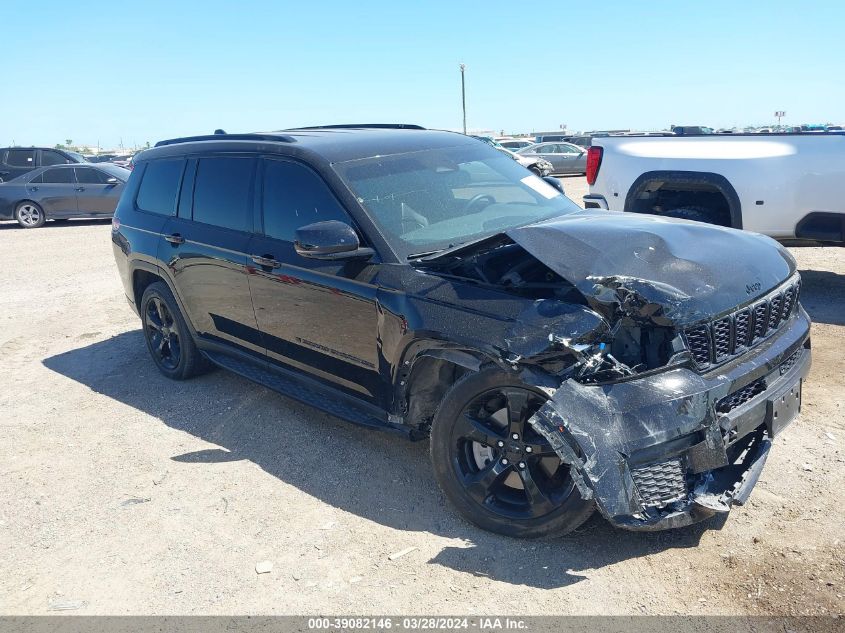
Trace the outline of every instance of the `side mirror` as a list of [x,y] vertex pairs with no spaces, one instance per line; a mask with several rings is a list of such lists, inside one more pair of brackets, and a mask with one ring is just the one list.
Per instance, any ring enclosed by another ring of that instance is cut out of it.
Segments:
[[114,177],[109,177],[106,182],[107,184],[111,185],[115,185],[120,183],[121,182],[118,178]]
[[299,228],[295,233],[294,247],[297,253],[303,257],[326,260],[337,260],[359,258],[371,258],[375,252],[371,249],[361,246],[357,235],[353,228],[346,223],[334,220],[313,223]]
[[559,179],[551,176],[546,176],[542,179],[552,186],[562,194],[566,195],[565,194],[563,186]]

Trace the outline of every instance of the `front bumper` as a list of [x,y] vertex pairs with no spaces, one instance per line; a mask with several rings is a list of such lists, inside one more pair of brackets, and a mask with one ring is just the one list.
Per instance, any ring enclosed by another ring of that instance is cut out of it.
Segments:
[[773,439],[793,420],[800,408],[800,387],[810,368],[809,317],[800,308],[781,331],[734,361],[703,375],[685,367],[610,385],[586,385],[566,380],[530,422],[549,440],[563,461],[570,464],[572,477],[584,498],[593,498],[602,514],[615,526],[635,530],[658,530],[689,525],[744,503],[759,478]]

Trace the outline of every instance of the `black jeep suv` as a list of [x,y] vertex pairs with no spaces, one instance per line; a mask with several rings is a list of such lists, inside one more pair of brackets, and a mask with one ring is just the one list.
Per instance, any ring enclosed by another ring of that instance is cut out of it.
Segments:
[[383,125],[301,129],[268,134],[221,135],[165,141],[140,154],[117,209],[111,239],[128,300],[140,315],[148,350],[162,374],[181,381],[217,364],[351,422],[430,439],[433,467],[439,485],[461,514],[483,528],[514,536],[561,534],[576,528],[597,507],[614,526],[649,530],[687,525],[744,502],[758,478],[773,440],[798,413],[802,381],[810,368],[809,318],[799,303],[799,279],[793,257],[771,239],[756,234],[681,220],[581,209],[561,194],[555,182],[539,178],[496,150],[460,134]]

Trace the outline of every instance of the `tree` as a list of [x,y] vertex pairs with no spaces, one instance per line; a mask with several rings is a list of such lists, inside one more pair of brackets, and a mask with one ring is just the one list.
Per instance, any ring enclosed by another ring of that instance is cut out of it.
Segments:
[[72,145],[72,139],[66,139],[66,141],[65,142],[67,147],[71,147]]

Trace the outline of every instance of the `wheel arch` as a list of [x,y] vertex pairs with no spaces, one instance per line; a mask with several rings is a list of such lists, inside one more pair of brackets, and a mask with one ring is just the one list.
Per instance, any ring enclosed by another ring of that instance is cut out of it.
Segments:
[[458,345],[453,345],[437,340],[416,341],[406,350],[394,384],[394,395],[395,408],[404,418],[404,424],[423,430],[428,428],[444,396],[459,379],[468,373],[479,371],[483,366],[493,363],[493,359],[483,352]]
[[133,297],[137,311],[140,315],[141,307],[141,299],[146,288],[153,283],[160,281],[166,284],[173,296],[184,319],[187,326],[195,338],[196,332],[183,303],[176,289],[169,278],[160,267],[142,260],[136,260],[131,267],[131,278]]
[[624,212],[638,212],[636,208],[637,202],[650,185],[657,183],[661,183],[658,189],[666,191],[672,191],[671,184],[700,187],[700,191],[709,191],[721,194],[727,202],[731,228],[743,229],[741,201],[735,189],[725,177],[719,174],[708,172],[669,170],[659,170],[642,173],[633,183],[626,194]]
[[19,200],[15,202],[13,207],[16,213],[19,206],[25,203],[30,203],[36,205],[41,211],[44,215],[46,220],[48,216],[46,211],[42,205],[38,202],[34,200],[28,198],[24,198]]

